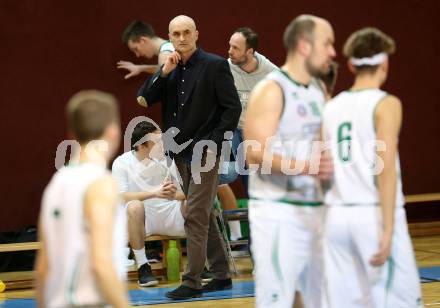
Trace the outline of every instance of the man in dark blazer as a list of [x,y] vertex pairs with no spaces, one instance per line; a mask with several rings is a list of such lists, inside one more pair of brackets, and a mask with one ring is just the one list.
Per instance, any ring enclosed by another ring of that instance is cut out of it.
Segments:
[[[149,106],[159,101],[162,102],[162,117],[165,134],[165,146],[173,157],[182,178],[183,189],[187,198],[187,210],[185,214],[185,230],[187,237],[188,268],[182,279],[182,286],[166,294],[174,299],[184,299],[201,296],[202,292],[214,291],[232,288],[227,257],[223,241],[218,229],[212,208],[218,184],[218,170],[222,144],[225,139],[225,132],[231,132],[236,128],[241,111],[241,106],[227,60],[218,56],[205,52],[196,46],[198,35],[194,21],[188,16],[177,16],[169,24],[169,37],[176,50],[168,58],[159,71],[150,78],[138,92],[138,101]],[[207,256],[211,268],[215,278],[202,288],[200,277]],[[170,133],[174,136],[175,147],[167,140]],[[187,145],[183,150],[176,145]]]

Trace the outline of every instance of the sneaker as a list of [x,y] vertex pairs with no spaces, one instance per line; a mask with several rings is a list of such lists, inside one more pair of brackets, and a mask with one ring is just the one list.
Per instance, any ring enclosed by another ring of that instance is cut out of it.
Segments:
[[231,278],[227,278],[229,279],[214,279],[210,282],[203,286],[203,292],[211,292],[216,291],[227,290],[232,289],[232,282]]
[[196,289],[181,285],[176,289],[165,293],[166,297],[176,300],[183,300],[188,299],[201,297],[202,295],[202,290],[200,289]]
[[153,250],[151,250],[146,252],[146,256],[149,264],[153,263],[157,263],[161,262],[162,259],[157,251]]
[[212,273],[205,267],[203,271],[200,276],[201,277],[201,281],[204,282],[210,282],[214,277],[213,273]]
[[144,263],[138,270],[138,282],[139,286],[146,287],[158,285],[159,281],[156,278],[152,273],[150,265],[148,263]]

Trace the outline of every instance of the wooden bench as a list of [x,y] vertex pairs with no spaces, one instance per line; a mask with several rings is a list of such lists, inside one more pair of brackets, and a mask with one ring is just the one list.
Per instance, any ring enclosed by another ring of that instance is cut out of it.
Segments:
[[[19,242],[21,243],[16,243],[0,244],[0,252],[9,252],[20,251],[33,250],[37,250],[41,247],[41,242]],[[147,236],[145,240],[146,241],[161,241],[166,245],[168,245],[168,241],[171,240],[177,240],[177,245],[180,250],[181,248],[180,241],[178,240],[183,239],[187,237],[171,236],[153,235],[151,236]]]
[[19,251],[36,250],[40,248],[41,243],[39,242],[23,242],[19,243],[16,243],[0,244],[0,252],[10,252]]

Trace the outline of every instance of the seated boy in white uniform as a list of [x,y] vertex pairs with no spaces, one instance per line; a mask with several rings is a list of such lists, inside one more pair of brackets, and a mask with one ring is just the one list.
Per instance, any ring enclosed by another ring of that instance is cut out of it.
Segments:
[[164,154],[161,137],[161,131],[151,123],[144,121],[137,124],[132,134],[131,145],[133,150],[125,153],[116,158],[112,167],[112,173],[119,183],[120,195],[126,205],[128,220],[128,230],[130,246],[133,250],[138,269],[139,286],[153,286],[158,284],[158,280],[153,275],[145,253],[145,236],[155,234],[175,236],[181,236],[185,235],[184,226],[184,219],[182,215],[182,209],[184,205],[185,196],[180,188],[178,173],[174,163],[168,166]]

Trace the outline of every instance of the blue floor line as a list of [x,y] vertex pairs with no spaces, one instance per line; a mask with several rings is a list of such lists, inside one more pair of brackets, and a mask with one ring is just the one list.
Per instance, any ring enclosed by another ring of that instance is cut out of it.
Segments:
[[166,288],[146,288],[142,290],[133,290],[129,291],[130,296],[131,304],[135,306],[139,305],[156,304],[160,304],[195,301],[215,300],[236,298],[249,297],[254,297],[254,281],[244,281],[242,282],[234,282],[233,289],[221,291],[204,293],[202,297],[185,300],[173,300],[166,298],[165,293],[174,289],[176,287]]
[[429,267],[419,268],[419,274],[421,278],[421,282],[423,283],[430,282],[440,282],[440,266],[432,266],[434,267]]
[[10,299],[2,301],[0,298],[0,307],[3,308],[32,308],[37,307],[36,302],[34,299]]

